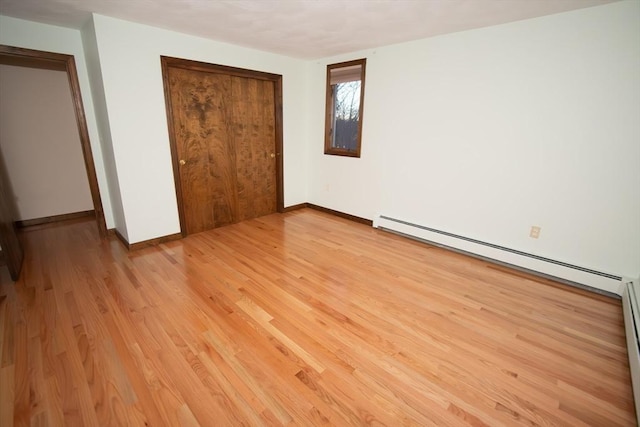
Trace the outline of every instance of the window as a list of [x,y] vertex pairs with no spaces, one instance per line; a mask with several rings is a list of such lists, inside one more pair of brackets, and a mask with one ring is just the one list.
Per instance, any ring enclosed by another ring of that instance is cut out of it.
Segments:
[[365,75],[366,58],[352,61],[327,65],[325,143],[325,154],[360,157]]

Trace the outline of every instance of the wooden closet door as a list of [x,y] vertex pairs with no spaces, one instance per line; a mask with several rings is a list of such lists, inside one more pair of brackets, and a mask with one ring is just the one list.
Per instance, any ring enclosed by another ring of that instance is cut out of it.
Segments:
[[214,228],[217,216],[224,217],[224,212],[216,212],[216,204],[222,204],[214,195],[217,180],[226,174],[217,170],[214,175],[212,155],[219,155],[215,165],[219,170],[223,152],[217,153],[209,147],[222,147],[229,143],[229,120],[226,102],[230,95],[230,76],[169,67],[169,87],[177,153],[179,161],[179,176],[182,192],[182,202],[186,232],[190,234]]
[[176,150],[179,161],[182,211],[187,234],[194,233],[276,212],[275,107],[274,100],[274,82],[257,79],[170,67],[168,71],[168,84]]
[[276,181],[275,132],[274,82],[241,77],[232,77],[232,124],[236,155],[236,170],[238,195],[237,206],[237,221],[254,218],[276,212]]

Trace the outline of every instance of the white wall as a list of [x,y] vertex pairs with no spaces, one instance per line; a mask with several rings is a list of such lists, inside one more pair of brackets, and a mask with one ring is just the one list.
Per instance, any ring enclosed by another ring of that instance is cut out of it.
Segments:
[[[309,202],[372,219],[378,212],[446,231],[605,272],[631,277],[640,276],[640,31],[640,2],[626,1],[487,28],[468,31],[316,61],[310,65]],[[328,63],[368,57],[361,160],[322,155],[325,69]],[[543,227],[539,240],[528,237],[530,225]]]
[[100,59],[93,19],[89,19],[85,24],[81,32],[84,53],[86,58],[86,64],[92,96],[94,109],[97,121],[97,127],[103,158],[103,165],[109,186],[109,196],[112,208],[114,227],[124,239],[128,239],[128,233],[125,215],[120,190],[120,186],[114,154],[109,117],[106,106],[104,86],[101,72]]
[[273,73],[283,75],[284,167],[285,206],[307,201],[306,175],[306,113],[302,107],[306,104],[306,63],[299,60],[222,43],[98,15],[94,15],[93,20],[106,106],[110,127],[111,139],[129,242],[134,243],[179,232],[179,221],[171,161],[160,60],[161,55],[176,57]]
[[103,165],[102,155],[95,115],[93,109],[93,104],[85,62],[82,43],[79,31],[70,29],[21,20],[0,15],[0,44],[17,47],[74,55],[76,64],[87,124],[99,187],[101,195],[106,224],[108,228],[112,228],[114,224],[107,179]]
[[[107,176],[117,188],[111,195],[117,200],[118,221],[131,244],[180,231],[171,165],[159,56],[165,55],[282,74],[284,85],[285,206],[307,201],[370,219],[381,213],[481,240],[602,271],[630,277],[640,277],[640,143],[640,20],[640,2],[626,1],[581,10],[307,62],[96,15],[83,32],[93,78],[97,76],[97,108],[106,126],[102,145],[110,172],[105,173],[93,106],[79,31],[0,17],[0,43],[76,55],[89,128],[108,225],[114,223],[109,202],[105,200]],[[362,159],[323,156],[325,65],[331,62],[367,57]],[[542,226],[541,239],[528,238],[530,225]]]
[[19,220],[27,220],[83,211],[92,210],[93,205],[88,182],[68,79],[67,72],[0,65],[0,144],[15,197]]

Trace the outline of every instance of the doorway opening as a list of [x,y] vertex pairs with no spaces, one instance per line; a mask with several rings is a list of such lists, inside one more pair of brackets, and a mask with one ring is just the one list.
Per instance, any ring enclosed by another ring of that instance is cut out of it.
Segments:
[[62,54],[0,45],[0,64],[65,72],[68,78],[69,85],[82,153],[98,230],[101,237],[107,237],[107,231],[94,163],[79,84],[74,55]]

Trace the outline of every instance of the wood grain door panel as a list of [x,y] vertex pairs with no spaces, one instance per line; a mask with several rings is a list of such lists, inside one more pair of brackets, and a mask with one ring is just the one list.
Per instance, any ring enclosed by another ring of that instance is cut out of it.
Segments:
[[209,93],[220,93],[222,88],[223,84],[218,84],[217,90],[210,90],[210,86],[220,82],[210,81],[208,74],[195,72],[177,68],[169,68],[169,86],[171,93],[172,107],[177,153],[180,165],[179,174],[183,199],[188,201],[188,209],[184,209],[187,233],[194,233],[214,227],[213,206],[213,199],[211,195],[211,188],[212,178],[209,163],[208,139],[214,132],[213,126],[207,122],[217,123],[219,118],[211,116],[221,113],[217,107],[215,100]]
[[238,77],[232,79],[232,92],[233,112],[232,116],[237,158],[236,164],[238,184],[238,210],[239,220],[250,219],[276,212],[276,167],[274,143],[275,139],[274,88],[273,82]]
[[165,70],[165,84],[174,155],[178,161],[177,172],[180,189],[181,219],[184,233],[190,234],[272,213],[277,211],[278,196],[276,146],[276,86],[273,81],[225,73],[168,66]]
[[15,222],[17,217],[14,194],[10,183],[2,154],[0,152],[0,246],[4,255],[8,269],[12,280],[18,281],[22,267],[24,252],[16,230]]

